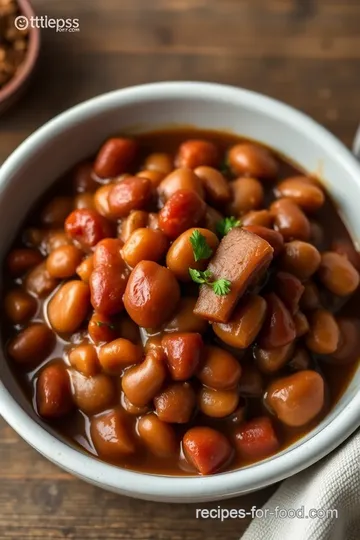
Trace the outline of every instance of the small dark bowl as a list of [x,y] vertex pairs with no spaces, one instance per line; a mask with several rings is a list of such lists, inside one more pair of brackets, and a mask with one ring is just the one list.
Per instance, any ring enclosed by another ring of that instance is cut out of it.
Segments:
[[[29,28],[28,47],[24,61],[20,66],[15,75],[0,91],[0,114],[6,110],[16,102],[26,88],[28,83],[35,68],[38,59],[40,47],[40,32],[39,28]],[[28,18],[35,16],[34,10],[28,0],[17,0],[21,14]]]

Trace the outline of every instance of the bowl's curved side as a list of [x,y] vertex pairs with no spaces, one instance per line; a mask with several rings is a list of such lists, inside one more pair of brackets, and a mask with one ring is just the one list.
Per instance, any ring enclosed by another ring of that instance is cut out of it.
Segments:
[[[4,254],[15,233],[14,223],[20,221],[32,203],[53,180],[77,161],[92,153],[109,134],[128,129],[139,131],[171,124],[191,124],[206,128],[228,129],[261,141],[277,149],[310,171],[316,170],[321,162],[324,177],[340,209],[351,226],[352,234],[360,238],[360,215],[356,206],[360,196],[360,172],[357,162],[346,148],[323,128],[304,115],[283,104],[252,92],[214,84],[181,82],[183,83],[159,83],[117,91],[91,100],[73,108],[47,123],[24,142],[8,159],[0,170],[0,257]],[[357,428],[360,422],[360,372],[357,373],[349,388],[337,405],[318,427],[300,441],[273,458],[240,470],[207,477],[171,477],[137,473],[111,466],[83,453],[57,437],[37,418],[20,392],[2,355],[0,359],[0,413],[18,433],[43,455],[67,471],[104,488],[129,496],[158,501],[175,502],[198,502],[226,498],[258,489],[296,473],[312,464],[335,448]]]

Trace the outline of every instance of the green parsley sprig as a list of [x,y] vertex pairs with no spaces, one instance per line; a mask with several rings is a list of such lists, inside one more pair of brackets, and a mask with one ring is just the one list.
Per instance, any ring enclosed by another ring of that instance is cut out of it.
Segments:
[[205,284],[211,287],[216,295],[223,296],[229,294],[231,287],[231,282],[226,279],[222,279],[214,280],[210,270],[201,271],[189,268],[189,272],[191,277],[194,282],[200,284]]
[[231,217],[226,217],[220,221],[216,224],[216,230],[220,237],[224,237],[225,236],[229,233],[231,229],[241,226],[241,221],[235,217],[233,216],[229,216]]
[[213,251],[207,243],[205,236],[201,234],[199,230],[195,229],[189,239],[193,249],[194,258],[195,262],[200,261],[198,260],[206,259],[210,258],[213,253]]
[[115,329],[115,325],[114,324],[105,322],[98,320],[96,323],[98,327],[107,327],[113,330]]

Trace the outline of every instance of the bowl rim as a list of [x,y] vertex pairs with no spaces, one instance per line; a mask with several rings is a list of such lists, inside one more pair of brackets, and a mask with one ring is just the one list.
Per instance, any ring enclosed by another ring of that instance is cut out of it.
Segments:
[[[31,27],[29,31],[28,38],[29,42],[28,49],[26,53],[25,59],[21,64],[14,77],[12,77],[8,83],[0,90],[0,105],[16,93],[28,78],[33,70],[39,55],[40,45],[40,29],[36,27]],[[31,4],[28,0],[17,0],[21,14],[22,14],[29,19],[36,14],[35,13]]]
[[[61,441],[32,419],[13,398],[0,380],[0,413],[19,435],[51,461],[65,470],[101,487],[133,497],[170,502],[202,501],[218,499],[234,496],[242,492],[251,491],[265,487],[301,471],[331,452],[356,430],[360,423],[360,390],[355,393],[341,411],[317,433],[285,452],[266,460],[245,468],[205,477],[173,476],[156,475],[128,470],[105,463],[93,456],[87,455]],[[18,168],[18,163],[26,161],[41,148],[42,142],[54,138],[58,134],[107,110],[122,106],[151,100],[176,99],[190,100],[199,96],[219,102],[231,102],[282,119],[313,139],[318,139],[350,175],[360,180],[360,170],[357,161],[348,149],[328,131],[306,115],[283,103],[263,95],[244,89],[213,83],[179,81],[154,83],[131,87],[106,93],[75,106],[52,119],[27,138],[8,158],[0,169],[0,196],[10,181],[11,176]]]

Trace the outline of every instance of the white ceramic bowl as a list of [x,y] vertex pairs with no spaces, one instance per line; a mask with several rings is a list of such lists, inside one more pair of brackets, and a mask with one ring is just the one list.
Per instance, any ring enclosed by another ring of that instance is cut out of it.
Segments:
[[[355,159],[345,147],[328,132],[306,116],[287,106],[271,99],[248,91],[214,84],[175,82],[148,85],[112,92],[79,105],[55,118],[29,137],[9,158],[0,170],[0,245],[2,260],[28,208],[50,184],[73,164],[95,152],[104,139],[113,133],[146,131],[178,124],[233,131],[271,146],[301,165],[308,171],[321,173],[355,239],[360,238],[360,169]],[[78,477],[109,490],[133,497],[166,502],[201,502],[226,498],[261,488],[290,476],[309,466],[330,452],[349,436],[360,425],[360,369],[338,404],[314,431],[273,458],[243,469],[207,477],[183,477],[157,476],[129,471],[103,463],[75,448],[60,438],[38,419],[23,396],[1,354],[0,363],[0,413],[9,424],[30,444],[51,461]]]

